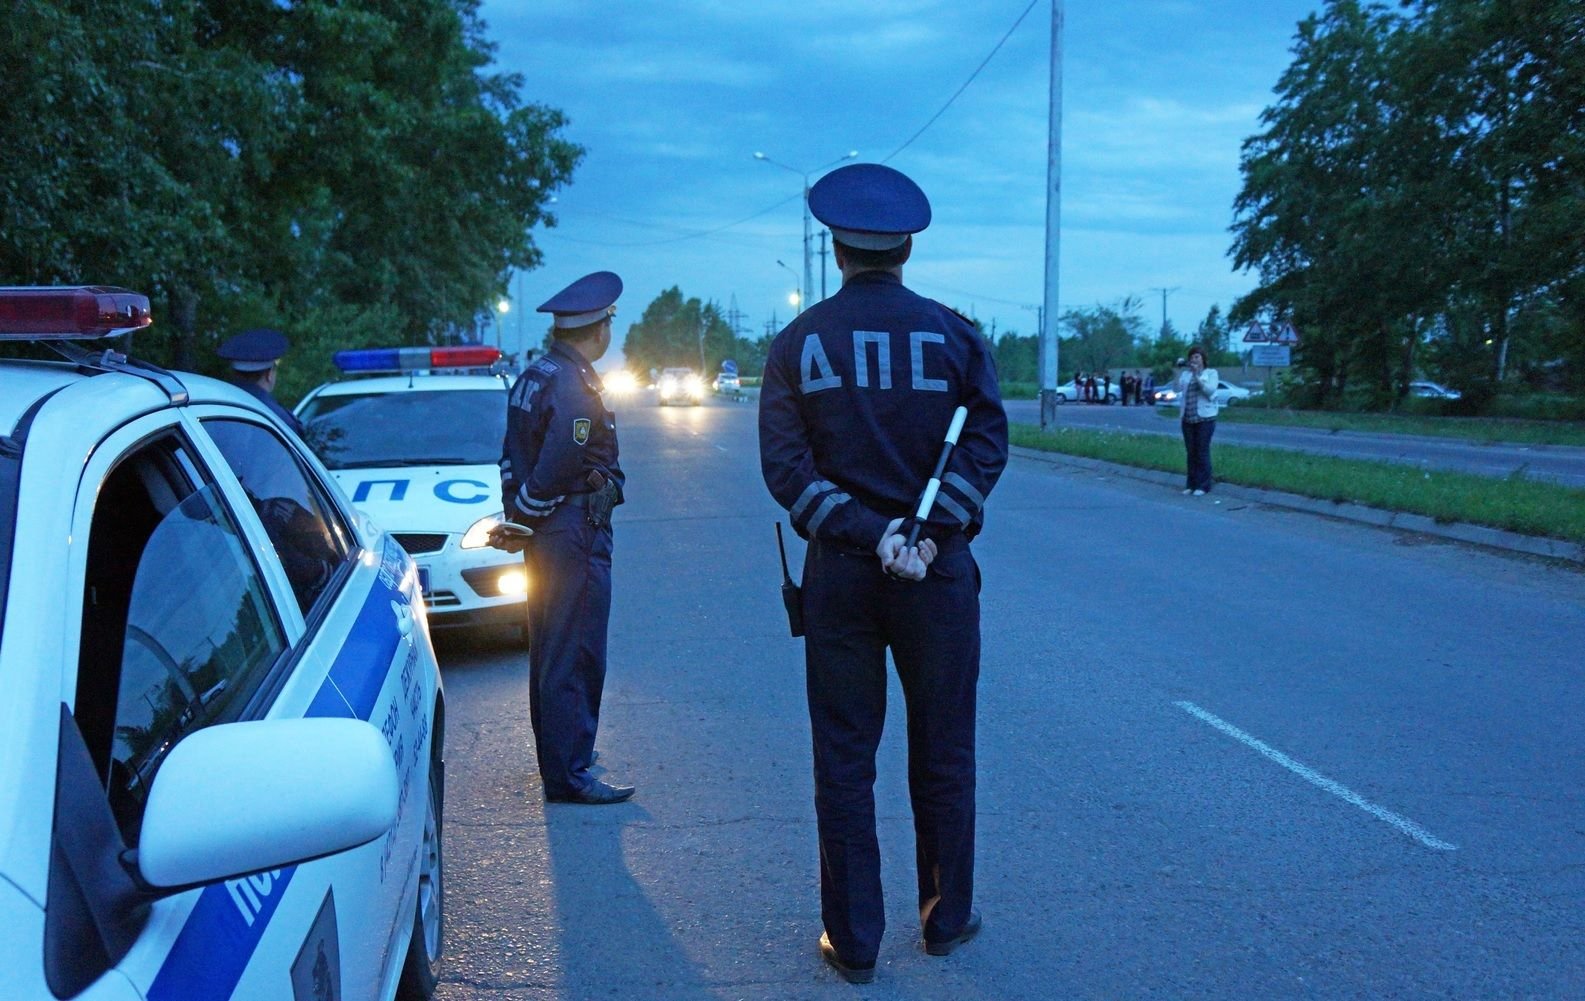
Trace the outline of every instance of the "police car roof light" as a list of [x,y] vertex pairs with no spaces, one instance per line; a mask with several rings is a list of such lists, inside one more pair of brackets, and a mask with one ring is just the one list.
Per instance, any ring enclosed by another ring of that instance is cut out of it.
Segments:
[[477,345],[448,347],[417,347],[345,350],[334,353],[333,362],[340,371],[347,373],[404,372],[449,368],[487,367],[500,359],[500,351],[493,347]]
[[151,325],[152,317],[148,297],[122,288],[103,286],[80,286],[76,287],[0,287],[0,340],[75,340],[119,336]]

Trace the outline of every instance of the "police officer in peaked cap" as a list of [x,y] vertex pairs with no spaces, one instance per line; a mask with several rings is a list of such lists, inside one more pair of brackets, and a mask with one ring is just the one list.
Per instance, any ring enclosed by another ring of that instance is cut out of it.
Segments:
[[230,363],[233,370],[232,381],[240,388],[252,395],[296,433],[301,435],[302,427],[295,417],[274,399],[273,392],[277,379],[279,362],[290,347],[289,339],[277,329],[255,328],[238,333],[225,340],[217,350],[217,355]]
[[622,500],[623,483],[614,414],[602,402],[603,385],[592,366],[611,346],[614,304],[623,289],[619,276],[608,271],[581,277],[537,308],[553,316],[553,345],[515,381],[508,398],[508,423],[500,465],[503,503],[507,519],[531,527],[534,534],[522,544],[529,577],[528,606],[531,723],[545,798],[553,803],[610,804],[629,799],[635,788],[609,784],[591,774],[606,664],[613,542],[610,513]]
[[[830,298],[808,308],[774,338],[765,368],[759,419],[762,471],[768,488],[808,543],[801,587],[808,703],[812,727],[823,925],[821,955],[845,980],[870,982],[885,925],[874,803],[875,757],[885,716],[887,648],[891,651],[906,700],[910,794],[915,822],[919,911],[924,948],[932,955],[946,955],[979,933],[980,916],[973,908],[976,693],[980,659],[979,570],[969,545],[982,527],[986,502],[1008,459],[1007,425],[991,353],[973,325],[959,314],[904,287],[901,270],[913,251],[913,235],[930,224],[930,203],[916,184],[898,171],[878,164],[854,164],[824,175],[809,192],[809,211],[830,228],[843,286]],[[905,545],[912,517],[958,406],[967,408],[967,418],[916,548]]]

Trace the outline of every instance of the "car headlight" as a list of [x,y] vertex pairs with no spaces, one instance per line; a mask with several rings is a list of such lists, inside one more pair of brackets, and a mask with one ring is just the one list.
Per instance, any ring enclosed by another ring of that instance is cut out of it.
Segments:
[[487,547],[489,531],[504,521],[504,511],[484,517],[473,523],[464,534],[460,544],[462,549],[475,549]]
[[662,395],[670,395],[676,392],[677,388],[677,384],[675,378],[665,378],[660,384],[660,391]]

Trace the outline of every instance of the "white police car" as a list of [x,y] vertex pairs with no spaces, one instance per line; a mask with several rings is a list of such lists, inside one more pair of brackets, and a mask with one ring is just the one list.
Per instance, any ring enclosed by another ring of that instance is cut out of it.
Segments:
[[442,942],[441,845],[443,695],[411,558],[358,514],[313,455],[252,397],[223,382],[147,366],[96,344],[91,352],[65,340],[123,333],[149,323],[148,299],[116,288],[0,289],[0,340],[51,340],[68,362],[0,360],[0,706],[0,960],[5,998],[161,1001],[429,998]]
[[508,380],[504,374],[438,374],[449,369],[487,368],[500,358],[498,350],[487,345],[348,350],[336,353],[335,364],[351,378],[320,386],[305,397],[295,410],[308,442],[356,505],[390,533],[417,561],[419,579],[432,626],[525,625],[526,578],[522,558],[487,546],[488,531],[502,521],[499,465],[506,426]]

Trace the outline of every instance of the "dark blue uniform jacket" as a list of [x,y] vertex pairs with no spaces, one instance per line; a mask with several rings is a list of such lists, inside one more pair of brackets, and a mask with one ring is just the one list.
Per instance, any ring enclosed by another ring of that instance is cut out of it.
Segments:
[[603,383],[577,350],[555,341],[549,351],[533,362],[518,379],[509,393],[507,430],[500,464],[503,506],[509,520],[530,520],[550,514],[565,497],[593,491],[588,475],[594,470],[621,486],[625,480],[619,466],[615,418],[602,402]]
[[273,413],[289,428],[295,433],[301,436],[303,429],[296,417],[276,400],[270,393],[256,383],[245,381],[234,381],[234,385],[258,399],[265,407]]
[[770,349],[763,380],[759,420],[763,476],[774,498],[787,509],[798,534],[874,551],[890,519],[912,515],[938,457],[956,406],[967,406],[968,416],[923,534],[940,541],[960,532],[972,538],[983,525],[983,505],[1007,461],[1007,421],[988,344],[967,320],[947,307],[909,291],[894,274],[874,271],[855,274],[833,297],[809,308],[777,335]]

